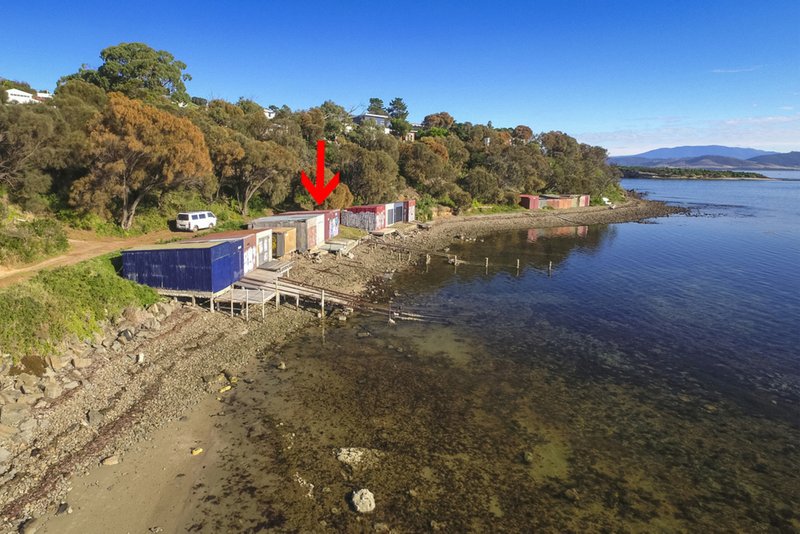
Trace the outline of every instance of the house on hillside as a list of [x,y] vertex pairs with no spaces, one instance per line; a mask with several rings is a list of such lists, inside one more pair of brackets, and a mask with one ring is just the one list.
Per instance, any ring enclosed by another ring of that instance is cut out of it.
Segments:
[[368,113],[364,113],[353,117],[353,121],[357,124],[363,124],[368,121],[372,121],[384,129],[385,134],[391,134],[391,119],[388,115]]
[[8,102],[11,103],[27,104],[30,103],[37,103],[38,101],[34,99],[34,95],[30,93],[14,88],[9,88],[5,90],[8,97]]
[[53,95],[47,91],[38,91],[33,97],[35,101],[43,102],[47,100],[53,99]]

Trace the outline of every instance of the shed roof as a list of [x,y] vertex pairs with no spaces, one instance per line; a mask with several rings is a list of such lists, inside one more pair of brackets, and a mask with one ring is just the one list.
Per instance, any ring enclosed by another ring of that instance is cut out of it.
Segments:
[[150,251],[164,250],[183,249],[205,249],[220,245],[221,241],[216,241],[214,242],[180,242],[160,244],[144,245],[124,250],[123,253],[129,252]]

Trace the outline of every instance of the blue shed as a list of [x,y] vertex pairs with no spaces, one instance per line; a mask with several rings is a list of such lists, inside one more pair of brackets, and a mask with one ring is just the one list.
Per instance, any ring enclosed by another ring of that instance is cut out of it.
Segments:
[[243,245],[241,240],[213,242],[180,243],[140,246],[122,252],[124,278],[155,288],[181,291],[215,293],[228,287],[243,276]]

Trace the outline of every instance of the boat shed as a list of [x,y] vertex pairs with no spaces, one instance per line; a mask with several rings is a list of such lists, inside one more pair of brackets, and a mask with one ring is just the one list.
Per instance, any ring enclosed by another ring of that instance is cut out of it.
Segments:
[[304,252],[315,248],[324,242],[324,233],[325,219],[324,214],[308,214],[304,215],[277,215],[256,219],[250,222],[248,226],[252,229],[279,228],[283,228],[288,227],[296,229],[296,247],[299,252]]
[[412,222],[416,220],[416,200],[410,199],[403,202],[404,206],[405,220],[407,222]]
[[340,217],[340,210],[312,210],[310,211],[298,211],[281,213],[281,215],[324,215],[324,240],[326,241],[339,235]]
[[207,242],[234,239],[242,239],[244,243],[243,262],[245,273],[249,272],[261,265],[267,263],[272,260],[272,229],[248,230],[238,230],[214,233],[192,239],[188,242]]
[[387,226],[386,219],[386,208],[384,204],[379,204],[375,205],[354,206],[341,210],[341,224],[350,227],[358,228],[370,232],[383,229]]
[[520,197],[520,204],[524,209],[534,210],[539,209],[540,206],[539,195],[521,194]]
[[211,242],[186,242],[141,246],[122,251],[123,275],[126,279],[161,290],[168,290],[190,294],[208,294],[212,295],[229,287],[243,276],[243,247],[241,239]]

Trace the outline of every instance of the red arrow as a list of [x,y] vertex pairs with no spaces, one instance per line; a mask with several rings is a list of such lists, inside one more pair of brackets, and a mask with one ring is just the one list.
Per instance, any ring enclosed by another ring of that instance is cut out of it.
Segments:
[[339,173],[337,172],[329,182],[325,185],[324,173],[325,167],[324,163],[325,147],[325,140],[317,140],[317,163],[316,184],[312,183],[304,171],[301,169],[301,181],[304,186],[318,205],[322,204],[329,195],[339,185]]

